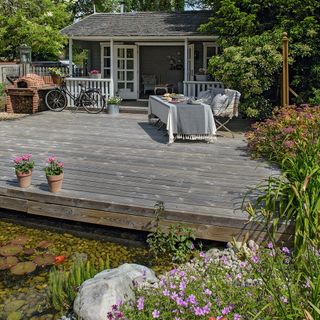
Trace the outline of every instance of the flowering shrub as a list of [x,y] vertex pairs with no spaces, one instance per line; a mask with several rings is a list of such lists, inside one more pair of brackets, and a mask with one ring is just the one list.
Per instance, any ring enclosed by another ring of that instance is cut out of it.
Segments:
[[303,148],[305,147],[311,142],[320,137],[320,107],[312,107],[306,106],[300,107],[291,106],[275,110],[272,117],[263,122],[257,123],[253,125],[253,130],[245,134],[248,141],[248,147],[253,157],[264,157],[274,161],[281,162],[286,155],[295,156],[298,146],[304,153]]
[[13,159],[15,171],[22,173],[27,173],[33,169],[34,167],[34,161],[31,160],[32,155],[30,154],[27,154],[20,156]]
[[64,163],[57,160],[55,157],[51,156],[47,159],[46,163],[46,167],[44,169],[46,175],[49,176],[60,175],[64,170]]
[[271,177],[257,188],[260,195],[254,205],[246,207],[249,214],[260,221],[264,221],[267,226],[270,222],[274,232],[278,229],[282,222],[293,223],[295,228],[294,239],[295,251],[298,256],[307,248],[307,243],[309,239],[316,241],[320,246],[320,222],[319,218],[320,178],[320,107],[303,106],[298,108],[291,106],[276,111],[272,118],[254,126],[254,131],[248,133],[247,136],[249,149],[254,157],[265,157],[278,163],[282,171],[282,176]]
[[91,70],[90,73],[91,74],[99,74],[100,72],[100,70],[99,70],[93,69],[95,70]]
[[[320,283],[318,275],[320,271],[320,252],[312,248],[304,258],[305,266],[303,270],[297,268],[288,248],[275,248],[274,243],[269,243],[267,248],[259,250],[258,245],[246,251],[244,259],[240,260],[233,249],[229,249],[222,251],[215,249],[211,258],[200,252],[200,258],[172,270],[160,279],[160,282],[154,285],[146,284],[136,289],[137,302],[130,302],[114,308],[108,315],[107,319],[128,319],[143,320],[147,319],[176,320],[186,320],[199,319],[211,320],[270,319],[304,319],[305,310],[317,320],[317,309],[320,305],[320,299],[317,293]],[[244,252],[238,252],[239,256]]]

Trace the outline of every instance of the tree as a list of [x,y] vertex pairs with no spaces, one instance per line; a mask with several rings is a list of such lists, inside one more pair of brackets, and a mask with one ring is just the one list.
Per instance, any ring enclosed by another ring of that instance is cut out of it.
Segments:
[[26,0],[22,1],[18,0],[2,0],[0,4],[0,56],[9,59],[14,59],[17,55],[18,47],[24,43],[31,46],[33,55],[33,59],[52,59],[56,58],[61,54],[66,42],[65,38],[59,31],[70,22],[70,15],[67,11],[67,5],[63,2],[51,0]]
[[[279,75],[281,71],[281,66],[279,59],[281,40],[281,35],[284,31],[288,32],[291,67],[290,73],[291,87],[299,93],[300,99],[305,101],[312,95],[312,88],[320,86],[320,43],[319,39],[320,27],[319,21],[320,13],[320,2],[316,0],[305,1],[301,0],[275,0],[271,1],[257,0],[205,0],[204,3],[213,9],[213,16],[207,24],[200,29],[217,33],[220,38],[219,42],[223,50],[222,56],[211,58],[211,69],[216,77],[233,84],[234,88],[242,90],[243,97],[242,104],[247,108],[258,107],[252,105],[255,98],[257,102],[262,96],[264,101],[278,103],[279,99],[277,95],[279,83]],[[245,85],[246,73],[250,73],[254,70],[254,76],[253,87]],[[261,56],[261,52],[269,52],[266,57]],[[231,56],[230,51],[238,52]]]

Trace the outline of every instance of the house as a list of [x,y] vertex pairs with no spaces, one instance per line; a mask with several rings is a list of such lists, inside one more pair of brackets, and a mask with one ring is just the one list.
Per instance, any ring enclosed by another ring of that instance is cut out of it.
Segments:
[[62,33],[69,37],[69,51],[70,63],[72,63],[72,46],[76,45],[83,49],[87,49],[89,53],[88,62],[88,70],[96,69],[101,70],[102,78],[110,81],[110,95],[118,94],[125,99],[135,99],[144,98],[146,94],[153,92],[155,86],[161,84],[166,88],[165,84],[172,84],[174,91],[181,93],[186,90],[186,84],[194,82],[195,72],[200,68],[206,68],[210,57],[218,53],[218,48],[216,42],[217,37],[211,34],[207,34],[197,31],[200,25],[207,22],[213,12],[208,11],[161,12],[97,13],[93,14],[63,29]]

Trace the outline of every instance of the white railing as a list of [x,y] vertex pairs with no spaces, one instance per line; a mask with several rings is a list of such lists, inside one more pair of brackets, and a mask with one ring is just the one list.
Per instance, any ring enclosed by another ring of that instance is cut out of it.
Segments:
[[198,97],[199,93],[203,91],[214,89],[221,92],[224,90],[224,86],[222,82],[202,81],[185,81],[183,82],[184,86],[184,94],[185,96],[194,97]]
[[[73,96],[77,96],[82,88],[79,85],[79,83],[82,84],[84,89],[95,88],[100,90],[102,94],[106,99],[110,97],[112,90],[112,80],[110,79],[103,79],[83,78],[67,78],[65,79],[67,88],[71,93]],[[68,106],[70,107],[74,107],[74,103],[72,99],[68,96]]]

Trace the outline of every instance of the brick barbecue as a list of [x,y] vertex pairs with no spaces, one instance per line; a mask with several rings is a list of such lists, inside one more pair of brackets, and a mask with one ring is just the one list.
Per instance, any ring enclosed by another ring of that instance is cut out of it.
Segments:
[[25,76],[21,77],[14,81],[13,85],[8,85],[5,90],[6,94],[6,111],[9,113],[33,113],[45,110],[47,110],[45,104],[44,99],[46,92],[56,86],[53,81],[52,76],[40,76],[36,74],[28,74]]

